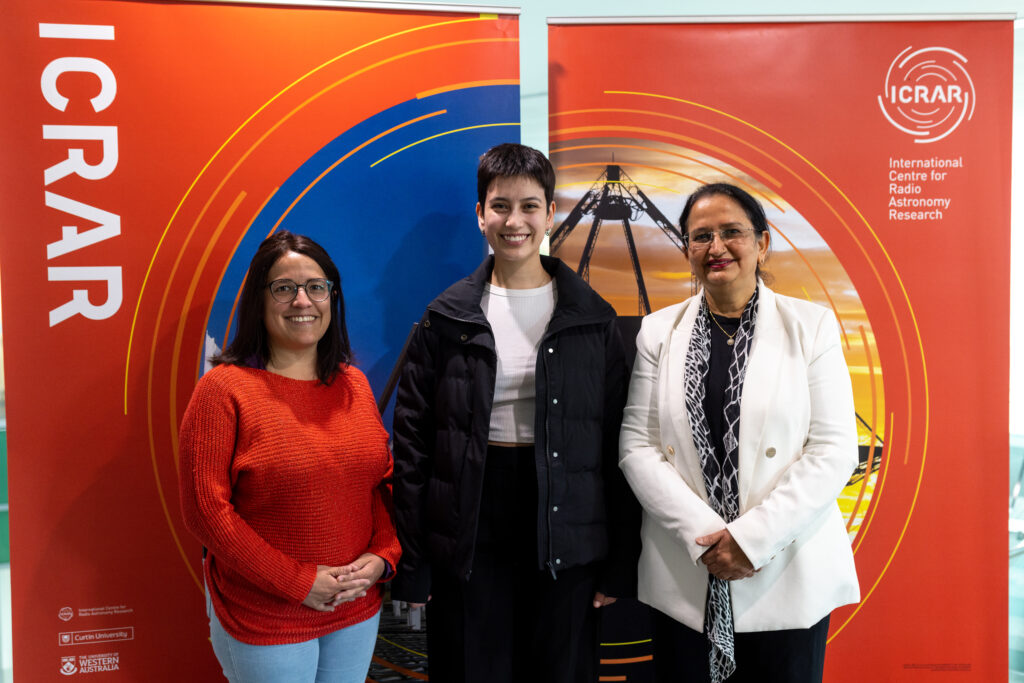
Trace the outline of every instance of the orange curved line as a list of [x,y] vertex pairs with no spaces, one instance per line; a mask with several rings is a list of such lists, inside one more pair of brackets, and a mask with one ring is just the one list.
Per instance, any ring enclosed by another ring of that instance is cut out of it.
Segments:
[[846,348],[850,349],[850,344],[842,321],[842,317],[825,284],[809,260],[804,254],[785,234],[779,227],[770,221],[766,222],[785,240],[805,264],[810,271],[825,295],[829,305],[837,319],[842,337]]
[[[646,110],[619,108],[594,108],[590,109],[569,110],[550,113],[549,118],[558,116],[587,113],[632,113],[649,115],[678,121],[711,130],[749,147],[758,148],[739,137],[706,123],[674,115]],[[773,185],[781,188],[781,182],[767,172],[761,171],[762,175]],[[757,150],[784,168],[786,168],[783,164],[763,150]]]
[[401,123],[366,140],[349,151],[329,166],[303,189],[281,215],[273,227],[271,234],[276,230],[291,211],[312,188],[338,166],[359,151],[376,141],[400,129],[421,121],[443,114],[447,113],[447,109],[443,109],[420,116]]
[[520,85],[520,79],[490,79],[465,82],[444,86],[421,92],[416,94],[416,99],[422,99],[442,93],[471,88],[480,87],[506,85]]
[[[872,496],[872,503],[869,507],[865,521],[862,525],[862,529],[858,534],[858,541],[853,550],[856,553],[862,541],[862,536],[866,534],[874,517],[875,513],[880,507],[881,497],[886,479],[889,463],[885,462],[881,468],[882,476],[880,481],[876,486]],[[893,444],[892,435],[894,428],[894,422],[895,418],[894,413],[890,413],[889,420],[889,429],[885,432],[887,443]]]
[[748,183],[739,176],[696,157],[658,148],[639,145],[617,144],[605,144],[603,145],[577,145],[558,148],[549,150],[549,156],[563,152],[585,149],[600,149],[613,148],[632,149],[666,154],[687,160],[707,167],[720,174],[729,178],[746,189],[752,194],[757,195],[784,214],[785,210],[760,189]]
[[188,318],[188,313],[195,295],[201,276],[217,242],[227,225],[247,195],[246,191],[240,191],[218,223],[193,271],[193,275],[182,301],[181,311],[175,333],[170,362],[169,412],[172,452],[176,472],[179,465],[178,421],[176,413],[177,405],[178,371],[185,328]]
[[863,325],[858,325],[860,335],[864,346],[868,370],[872,411],[872,423],[869,450],[865,473],[861,486],[846,528],[849,533],[861,504],[871,476],[876,446],[877,401],[874,377],[875,369],[865,330]]
[[500,122],[496,123],[481,124],[463,127],[446,131],[420,139],[402,147],[388,154],[369,165],[372,168],[384,161],[410,148],[437,138],[460,132],[477,129],[493,127],[514,126],[520,126],[521,122]]
[[[631,162],[615,162],[622,166],[628,166],[632,168],[641,168],[668,173],[703,184],[702,180],[672,169]],[[558,166],[555,170],[560,170],[572,168],[591,167],[595,166],[602,167],[608,166],[609,162],[587,162]],[[633,181],[636,185],[645,184]],[[678,190],[673,192],[679,194]],[[649,186],[658,187],[653,185]]]
[[[699,148],[706,148],[734,161],[737,166],[747,165],[761,177],[770,177],[767,171],[750,163],[741,157],[723,148],[710,144],[703,140],[659,129],[630,126],[608,125],[599,126],[583,126],[551,130],[548,136],[555,136],[581,133],[620,132],[647,134],[684,141]],[[749,147],[755,148],[749,143],[723,133]],[[780,166],[785,167],[782,163],[775,159],[771,159]],[[762,154],[765,153],[761,150],[756,150]]]
[[443,21],[402,30],[367,42],[338,55],[315,67],[280,90],[257,109],[230,134],[207,161],[193,180],[176,206],[158,241],[143,278],[132,319],[126,353],[124,387],[124,415],[128,413],[128,379],[133,341],[142,299],[155,261],[174,220],[202,176],[231,141],[263,111],[271,104],[306,79],[337,61],[376,44],[411,33],[456,24],[495,20],[497,16],[486,16],[482,16]]
[[[605,94],[619,94],[652,97],[683,103],[708,110],[746,125],[771,139],[792,153],[826,181],[854,212],[865,226],[886,260],[898,284],[911,319],[920,356],[922,379],[924,387],[924,435],[921,450],[921,462],[917,482],[905,522],[886,564],[872,588],[844,624],[833,634],[833,638],[843,629],[866,602],[887,571],[897,553],[908,528],[919,496],[927,457],[927,446],[930,433],[930,400],[926,361],[920,329],[907,290],[892,259],[867,219],[839,187],[807,158],[775,136],[732,114],[695,102],[665,95],[628,91],[605,91]],[[899,342],[899,347],[904,367],[910,369],[907,347],[892,300],[881,276],[855,232],[837,212],[810,183],[797,175],[796,177],[831,210],[861,251],[874,274],[888,306]],[[912,406],[913,396],[910,373],[905,373],[907,394],[907,433],[904,460],[904,464],[908,463],[912,431]]]
[[[632,184],[639,186],[643,186],[677,194],[681,194],[681,192],[672,188],[656,185],[649,183],[632,181]],[[565,183],[556,184],[555,189],[561,189],[572,186],[581,185],[592,185],[594,181],[574,181]],[[605,184],[614,185],[618,184],[621,185],[626,183],[623,181],[605,181]]]
[[372,661],[383,667],[388,668],[410,678],[426,681],[429,680],[428,676],[424,674],[410,670],[387,661],[374,654],[372,657]]
[[[222,283],[228,267],[235,256],[239,246],[258,216],[280,188],[275,187],[256,211],[248,223],[246,229],[242,230],[226,259],[213,291],[218,291]],[[247,275],[244,275],[233,300],[232,306],[229,314],[221,345],[222,350],[227,347],[230,331]],[[204,318],[208,324],[213,304],[212,300]],[[196,377],[199,374],[197,366]],[[272,234],[270,232],[264,239]]]
[[640,656],[628,658],[606,659],[600,659],[600,665],[609,665],[626,664],[644,662],[653,660],[653,655],[643,655],[645,656]]
[[[607,90],[604,94],[619,94],[657,98],[686,104],[713,112],[749,127],[779,144],[806,164],[823,178],[850,207],[868,230],[887,262],[898,284],[910,315],[919,350],[924,388],[925,418],[921,472],[922,477],[926,456],[930,428],[930,401],[926,362],[920,330],[907,290],[891,257],[871,225],[849,198],[826,174],[802,154],[775,136],[749,122],[722,110],[692,101],[665,95],[632,91],[619,91]],[[799,176],[795,176],[809,189],[832,211],[861,251],[873,271],[885,298],[895,325],[904,366],[909,368],[906,345],[895,309],[884,282],[854,231],[809,183]],[[911,408],[912,394],[909,372],[906,373],[908,413],[908,432],[906,442],[905,464],[909,453],[912,426],[909,422],[909,415],[913,414]],[[911,505],[911,513],[915,507],[921,481],[920,476]],[[897,544],[897,549],[906,530],[906,525]]]
[[[155,368],[156,348],[158,336],[154,335],[151,343],[149,364],[147,370],[146,408],[148,440],[151,460],[158,496],[165,519],[177,549],[196,585],[202,590],[204,585],[195,572],[182,545],[170,515],[159,474],[153,420],[153,377]],[[172,450],[176,473],[179,461],[178,454],[177,427],[173,419],[175,399],[172,398],[170,411],[172,415],[171,436],[173,446]],[[159,330],[170,289],[165,289],[158,312],[156,328]],[[245,195],[242,191],[226,215],[231,216]],[[175,373],[178,360],[177,349],[172,360],[172,379]],[[181,259],[183,252],[179,252],[172,271],[176,271]],[[179,323],[179,334],[184,324],[185,316],[181,316]],[[172,397],[175,396],[175,382],[171,379]],[[192,286],[189,296],[194,293],[195,279]],[[209,258],[209,246],[203,258]],[[197,278],[202,268],[198,268],[195,273]]]
[[[856,615],[863,607],[881,582],[888,568],[891,564],[896,554],[895,548],[884,566],[883,570],[878,576],[866,594],[862,597],[860,602],[853,610],[847,619],[828,637],[827,642],[831,642],[853,619]],[[867,522],[868,527],[873,517],[874,511],[878,509],[881,500],[876,500],[870,508],[869,518]],[[888,467],[882,467],[883,474],[881,486],[876,489],[875,495],[880,498],[881,491],[880,488],[884,485],[886,477],[888,471]],[[887,436],[887,440],[890,444],[893,442],[892,425],[890,422],[890,429],[886,432]],[[901,541],[906,529],[906,525],[901,533],[899,539]],[[910,513],[908,514],[907,523],[909,524]],[[867,533],[865,529],[862,533]]]
[[[497,38],[499,39],[475,39],[434,45],[393,56],[351,73],[327,86],[305,100],[282,117],[267,129],[235,162],[223,177],[205,203],[197,218],[182,244],[180,251],[186,249],[192,238],[199,223],[203,218],[207,210],[229,179],[247,158],[279,127],[297,112],[328,91],[354,77],[381,65],[416,53],[464,44],[482,42],[505,42],[513,39]],[[172,271],[171,277],[167,281],[166,288],[170,287],[177,270],[176,266]],[[125,396],[127,402],[127,375],[126,373]]]

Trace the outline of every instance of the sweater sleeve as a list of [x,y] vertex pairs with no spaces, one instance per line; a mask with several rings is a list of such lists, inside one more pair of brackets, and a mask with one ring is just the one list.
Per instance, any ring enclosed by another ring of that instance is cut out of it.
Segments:
[[[397,567],[402,553],[398,539],[393,518],[394,512],[393,496],[392,492],[393,460],[391,453],[386,452],[387,467],[371,495],[371,509],[372,531],[367,551],[384,559],[392,570],[391,575],[385,574],[385,580],[393,577],[393,570]],[[368,381],[363,373],[351,368],[347,371],[358,378],[361,399],[368,403],[366,410],[374,415],[379,429],[379,436],[382,450],[387,451],[387,433],[380,419],[372,391]]]
[[312,588],[318,568],[312,563],[300,563],[267,543],[236,511],[232,503],[231,469],[238,429],[238,398],[222,383],[223,374],[215,370],[201,378],[194,391],[184,416],[179,437],[180,459],[179,463],[180,501],[186,528],[222,562],[265,591],[298,602],[303,601]]

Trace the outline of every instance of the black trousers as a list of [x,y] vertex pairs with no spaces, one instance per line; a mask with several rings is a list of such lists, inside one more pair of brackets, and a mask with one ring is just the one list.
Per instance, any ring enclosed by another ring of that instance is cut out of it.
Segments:
[[470,581],[462,581],[433,571],[432,598],[427,607],[428,667],[431,683],[592,683],[597,680],[599,633],[598,611],[591,606],[598,579],[596,566],[591,565],[559,571],[555,580],[548,571],[537,570],[537,486],[532,447],[506,448],[491,446],[488,451],[476,547]]
[[[827,616],[810,628],[744,633],[735,634],[736,671],[727,679],[728,683],[820,683],[822,679],[829,620]],[[702,683],[710,681],[710,644],[705,634],[691,629],[657,610],[652,609],[654,625],[653,647],[656,678],[657,683]]]

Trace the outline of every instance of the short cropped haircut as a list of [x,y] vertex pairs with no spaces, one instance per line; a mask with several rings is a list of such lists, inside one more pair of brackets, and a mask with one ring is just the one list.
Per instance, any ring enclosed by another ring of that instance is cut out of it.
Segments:
[[265,365],[270,359],[269,341],[263,317],[265,308],[267,277],[273,265],[285,254],[293,252],[309,257],[316,262],[332,285],[330,297],[331,322],[317,346],[317,377],[321,383],[329,385],[339,371],[352,362],[352,354],[345,319],[345,309],[339,271],[325,250],[311,238],[281,230],[263,241],[252,258],[239,300],[237,330],[230,344],[219,354],[211,358],[213,365],[226,364],[248,366],[256,356]]
[[546,205],[550,206],[554,198],[555,174],[550,161],[538,150],[516,143],[503,143],[492,148],[480,157],[477,176],[478,201],[482,206],[485,202],[487,191],[492,181],[497,178],[508,178],[521,176],[532,178],[544,189]]

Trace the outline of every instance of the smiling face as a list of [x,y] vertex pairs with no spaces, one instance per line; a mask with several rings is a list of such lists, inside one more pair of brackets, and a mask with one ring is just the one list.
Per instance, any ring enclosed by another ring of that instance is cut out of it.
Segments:
[[[322,302],[311,301],[303,288],[299,289],[294,300],[288,303],[280,303],[271,296],[269,289],[264,287],[264,323],[267,334],[271,359],[277,353],[299,354],[309,352],[315,353],[317,345],[330,326],[332,297]],[[280,279],[288,279],[298,284],[303,284],[312,279],[326,278],[325,273],[311,257],[290,251],[279,258],[270,269],[267,278],[267,284]]]
[[477,204],[476,209],[480,228],[494,252],[496,269],[512,266],[517,268],[525,264],[532,266],[534,261],[537,268],[541,268],[539,250],[546,231],[552,228],[555,208],[554,202],[546,205],[544,188],[530,176],[509,177],[496,177],[489,185],[484,204]]
[[767,232],[756,237],[750,220],[740,204],[729,196],[718,194],[712,194],[699,199],[693,206],[685,227],[688,235],[709,231],[719,231],[732,229],[743,230],[742,237],[724,242],[717,233],[710,244],[696,244],[691,238],[686,254],[693,273],[705,288],[711,292],[738,294],[752,293],[757,284],[756,271],[758,265],[767,252],[769,241]]

